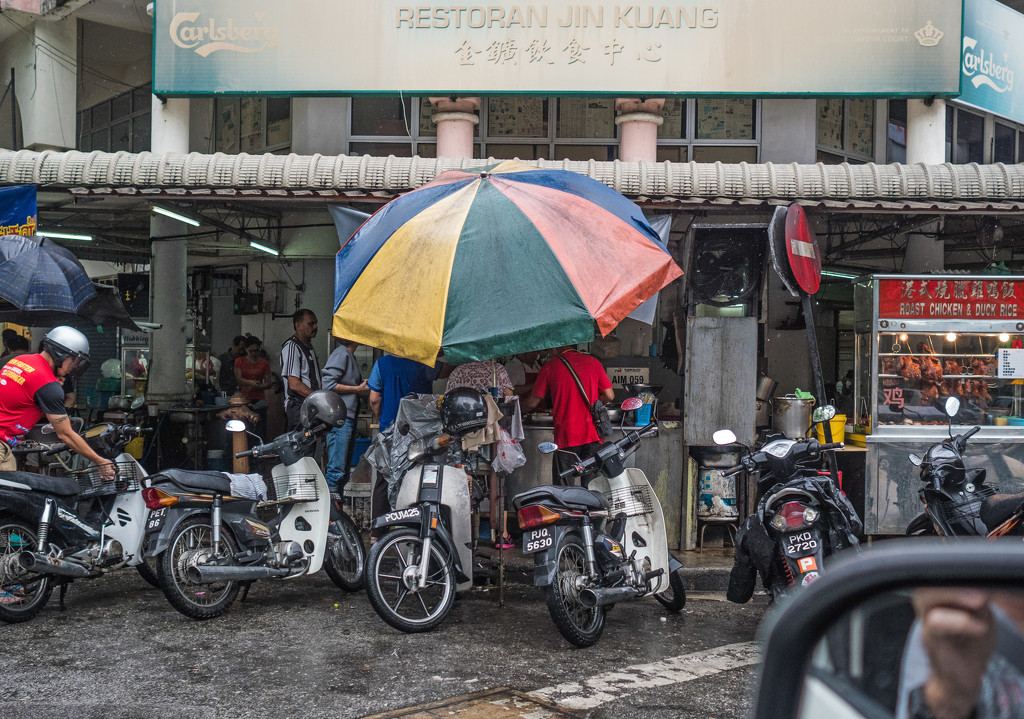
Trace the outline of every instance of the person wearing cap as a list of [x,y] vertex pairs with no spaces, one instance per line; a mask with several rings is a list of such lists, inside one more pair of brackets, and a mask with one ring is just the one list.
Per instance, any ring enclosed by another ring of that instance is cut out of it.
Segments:
[[63,380],[79,378],[89,366],[89,342],[80,331],[68,326],[59,326],[52,329],[40,343],[40,351],[36,354],[23,354],[10,358],[0,369],[0,470],[12,471],[17,469],[16,459],[12,450],[32,427],[44,417],[52,425],[59,440],[67,445],[70,450],[96,464],[104,478],[113,480],[115,475],[113,465],[94,451],[79,434],[72,429],[64,402]]

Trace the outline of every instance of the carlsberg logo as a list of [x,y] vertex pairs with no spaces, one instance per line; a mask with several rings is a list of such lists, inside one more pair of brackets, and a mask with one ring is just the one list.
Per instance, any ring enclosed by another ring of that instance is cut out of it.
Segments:
[[964,76],[969,78],[976,88],[985,84],[1001,94],[1013,90],[1014,71],[1006,64],[1007,56],[1003,56],[1004,64],[997,64],[994,54],[986,53],[984,49],[974,51],[978,45],[978,41],[965,35],[963,41],[962,71]]
[[236,24],[234,19],[221,20],[213,18],[199,22],[200,13],[181,12],[175,15],[171,21],[169,31],[173,43],[184,49],[192,49],[203,58],[216,51],[223,50],[247,53],[253,53],[278,45],[278,28],[263,25],[263,13],[254,13],[256,24]]

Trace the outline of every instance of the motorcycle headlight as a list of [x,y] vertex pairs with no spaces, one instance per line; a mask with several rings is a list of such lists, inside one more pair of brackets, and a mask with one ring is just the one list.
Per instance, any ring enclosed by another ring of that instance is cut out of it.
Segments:
[[413,462],[417,461],[427,455],[427,443],[422,439],[417,439],[411,442],[407,450],[407,457],[408,461]]

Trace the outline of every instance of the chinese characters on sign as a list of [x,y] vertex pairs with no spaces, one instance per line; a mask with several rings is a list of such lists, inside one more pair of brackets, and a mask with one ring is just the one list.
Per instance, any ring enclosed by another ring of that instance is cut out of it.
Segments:
[[982,319],[987,320],[1024,318],[1024,281],[994,279],[944,279],[936,280],[914,279],[903,280],[889,279],[879,280],[879,317],[889,319]]

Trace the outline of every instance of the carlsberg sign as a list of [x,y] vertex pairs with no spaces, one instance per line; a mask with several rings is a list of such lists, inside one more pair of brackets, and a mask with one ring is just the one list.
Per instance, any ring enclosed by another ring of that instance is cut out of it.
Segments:
[[1024,92],[1020,91],[1015,83],[1015,75],[1024,68],[1024,16],[995,0],[969,0],[965,8],[961,61],[962,91],[959,101],[1017,122],[1024,122]]

